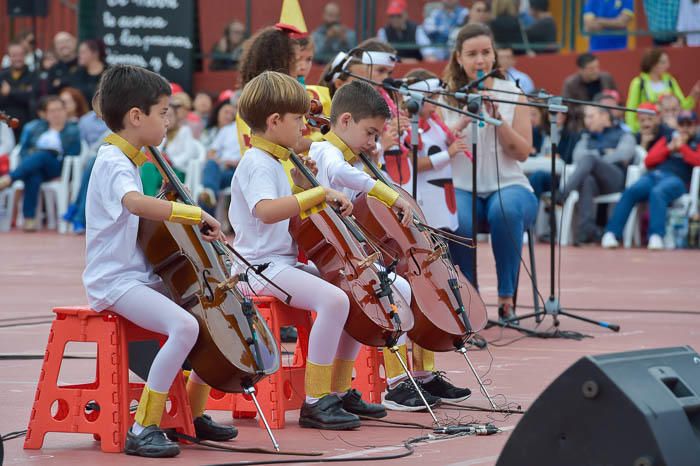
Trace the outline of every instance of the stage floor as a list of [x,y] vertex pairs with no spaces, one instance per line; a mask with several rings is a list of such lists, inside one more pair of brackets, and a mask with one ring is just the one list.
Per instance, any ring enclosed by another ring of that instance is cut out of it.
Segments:
[[[560,330],[577,331],[591,337],[580,340],[523,338],[514,331],[494,328],[481,332],[491,343],[488,350],[470,352],[470,356],[498,403],[528,407],[551,381],[581,356],[647,348],[688,345],[700,350],[700,306],[698,302],[698,269],[700,251],[649,252],[644,249],[605,251],[597,247],[562,249],[561,302],[572,313],[577,308],[591,308],[579,314],[620,324],[620,333],[562,316]],[[0,379],[0,434],[26,429],[42,360],[11,360],[7,354],[43,354],[54,306],[85,304],[81,275],[84,262],[84,238],[47,233],[27,234],[16,232],[0,235],[0,354],[0,372],[5,376]],[[493,465],[520,416],[439,407],[436,414],[443,422],[492,422],[504,431],[491,436],[461,437],[418,444],[412,457],[393,460],[395,464],[450,465]],[[298,428],[296,412],[287,413],[287,428],[275,432],[282,449],[322,451],[325,458],[348,458],[400,453],[402,440],[427,434],[427,430],[365,426],[353,432],[332,432]],[[73,465],[78,464],[142,464],[146,461],[119,454],[104,454],[88,434],[47,434],[43,450],[22,450],[22,438],[5,442],[5,464]],[[291,459],[287,457],[220,452],[185,446],[178,459],[154,461],[160,464],[197,465],[253,460]],[[464,405],[488,407],[486,399],[476,390],[476,383],[459,354],[437,354],[436,361],[454,383],[471,387],[475,393]],[[216,420],[236,424],[240,432],[233,445],[271,447],[266,435],[255,420],[233,420],[228,412],[211,411]],[[481,291],[493,317],[496,313],[496,276],[489,245],[480,243],[479,255]],[[94,360],[66,360],[60,379],[65,383],[88,382],[94,373]],[[537,244],[536,255],[541,295],[549,296],[549,248]],[[387,419],[430,424],[429,414],[390,413]],[[527,275],[521,272],[519,303],[532,306],[532,292]],[[67,351],[80,355],[85,349],[76,344]],[[545,330],[551,326],[552,318],[548,316],[539,328]],[[530,308],[520,307],[519,314],[529,312]]]

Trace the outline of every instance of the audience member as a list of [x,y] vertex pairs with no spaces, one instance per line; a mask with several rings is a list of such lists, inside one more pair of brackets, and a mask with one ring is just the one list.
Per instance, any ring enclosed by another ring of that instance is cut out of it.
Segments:
[[56,94],[60,88],[66,85],[66,80],[78,69],[77,46],[77,40],[73,35],[64,31],[60,31],[54,37],[53,42],[58,61],[49,71],[49,80],[51,87],[48,94]]
[[[234,112],[230,114],[230,122],[226,123],[229,119],[229,109],[220,112],[220,123],[226,125],[220,127],[207,152],[207,158],[202,175],[202,184],[204,188],[199,198],[199,205],[214,215],[219,191],[230,186],[233,175],[237,166],[241,159],[241,150],[237,135],[238,133],[235,120],[233,120]],[[229,102],[228,106],[233,107]]]
[[198,92],[195,96],[192,105],[192,110],[187,114],[186,124],[191,128],[193,135],[196,139],[200,139],[203,129],[206,127],[208,118],[212,108],[212,98],[207,92]]
[[449,58],[448,39],[452,31],[457,30],[465,23],[470,10],[460,5],[460,0],[443,0],[440,5],[433,9],[425,19],[422,26],[432,45],[436,46],[430,50],[429,59],[440,60],[445,60]]
[[[24,50],[24,61],[30,71],[36,71],[36,64],[35,60],[41,60],[42,56],[42,51],[36,48],[36,40],[33,32],[29,31],[26,31],[17,36],[16,41],[20,43]],[[2,59],[0,68],[6,68],[10,66],[10,59],[9,55],[5,55]]]
[[614,1],[606,0],[586,0],[583,11],[584,15],[584,28],[586,32],[591,33],[589,41],[589,50],[592,52],[597,51],[618,50],[627,48],[627,35],[623,34],[605,34],[606,31],[619,32],[626,30],[627,26],[634,16],[634,0],[618,0]]
[[[186,172],[190,160],[195,159],[199,156],[197,142],[192,133],[190,127],[185,124],[187,116],[191,108],[191,98],[184,92],[177,92],[172,95],[166,116],[169,122],[166,136],[158,148],[168,160],[178,178],[184,182]],[[143,183],[144,194],[154,196],[162,185],[162,177],[152,162],[147,162],[141,168],[141,176]]]
[[79,119],[89,111],[88,105],[82,93],[77,89],[70,87],[64,87],[59,94],[60,99],[63,101],[66,111],[68,121],[71,122],[78,123]]
[[700,18],[700,1],[696,0],[680,0],[677,26],[677,30],[679,33],[694,32],[693,34],[684,34],[680,36],[683,44],[690,46],[700,46]]
[[388,23],[378,31],[377,38],[381,41],[398,46],[398,50],[397,54],[405,61],[418,61],[424,58],[422,51],[426,52],[425,59],[431,59],[432,52],[425,47],[430,45],[430,40],[423,30],[423,27],[408,19],[407,5],[404,0],[392,0],[389,4],[386,13],[388,16]]
[[529,42],[536,44],[535,51],[538,53],[554,53],[558,52],[557,37],[557,26],[549,10],[549,4],[548,0],[530,0],[530,11],[535,21],[526,29],[526,34]]
[[659,98],[658,105],[662,121],[665,125],[673,129],[678,129],[677,118],[681,111],[681,105],[679,100],[674,94],[662,94]]
[[624,187],[627,167],[634,159],[636,142],[634,136],[625,132],[618,126],[614,126],[611,113],[603,108],[591,106],[584,106],[585,129],[573,152],[573,161],[576,165],[575,171],[568,179],[558,198],[563,203],[571,192],[575,190],[579,193],[576,216],[576,229],[575,244],[598,242],[601,236],[596,224],[596,211],[593,199],[598,195],[622,191]]
[[37,231],[38,225],[35,218],[41,183],[60,176],[64,157],[78,155],[81,147],[78,125],[67,121],[67,115],[64,104],[58,96],[47,96],[42,99],[39,106],[40,120],[31,122],[24,128],[20,141],[20,163],[15,170],[0,178],[0,190],[7,188],[15,181],[20,180],[24,181],[23,210],[25,231]]
[[235,20],[226,25],[221,38],[214,45],[211,52],[211,62],[209,68],[211,70],[230,70],[237,69],[242,52],[246,29],[244,24],[241,21]]
[[652,250],[664,249],[663,237],[666,229],[666,217],[668,206],[686,192],[691,179],[693,167],[700,166],[700,136],[697,131],[697,118],[694,112],[684,111],[679,115],[678,122],[679,130],[671,137],[664,135],[650,148],[645,159],[645,164],[648,170],[638,181],[623,192],[622,197],[615,207],[613,214],[606,227],[606,232],[601,241],[603,248],[613,248],[618,246],[626,223],[632,209],[638,202],[648,202],[649,215],[648,238],[648,248]]
[[206,126],[200,138],[200,143],[201,141],[208,150],[220,130],[234,121],[237,110],[237,106],[227,97],[218,101],[216,105],[213,107]]
[[81,91],[87,102],[91,104],[94,95],[101,76],[107,67],[106,60],[106,51],[104,43],[100,40],[95,39],[91,39],[81,42],[78,53],[78,62],[79,66],[75,72],[67,78],[66,83],[71,86]]
[[516,84],[524,93],[529,94],[535,92],[535,86],[531,78],[525,73],[515,68],[516,60],[513,50],[510,48],[499,48],[497,51],[498,62],[503,73],[506,79]]
[[642,103],[639,108],[653,111],[654,115],[644,114],[639,114],[639,132],[635,134],[637,144],[647,152],[661,137],[665,136],[670,139],[672,133],[672,129],[663,124],[661,118],[658,108],[655,104],[647,103]]
[[525,50],[524,39],[525,35],[518,17],[518,7],[515,0],[493,0],[491,4],[493,19],[488,23],[493,33],[498,48],[512,48],[515,54],[524,54]]
[[[488,25],[491,19],[490,3],[480,0],[474,2],[469,10],[469,13],[464,24],[479,24]],[[448,41],[448,48],[449,50],[453,49],[458,34],[461,27],[453,28],[450,33]]]
[[48,95],[52,89],[52,85],[50,75],[51,68],[58,63],[57,55],[53,49],[48,49],[43,54],[40,62],[40,66],[37,75],[37,86],[35,95],[39,98]]
[[324,6],[322,18],[323,22],[312,34],[312,39],[315,47],[314,62],[321,64],[329,63],[340,51],[346,52],[357,45],[357,39],[355,31],[347,27],[341,23],[341,11],[339,5],[334,2],[329,2]]
[[[643,55],[641,61],[641,73],[630,82],[628,93],[627,106],[635,109],[642,103],[646,102],[657,103],[660,95],[670,93],[676,96],[680,102],[682,109],[693,109],[700,96],[700,80],[695,83],[686,98],[677,81],[668,71],[670,67],[670,61],[667,53],[660,49],[654,48],[646,51]],[[638,130],[637,116],[635,112],[628,112],[625,118],[627,123],[634,132]]]
[[[566,78],[563,85],[562,93],[563,97],[579,100],[592,101],[596,95],[608,89],[617,90],[615,82],[611,74],[600,70],[599,60],[593,55],[589,53],[585,53],[578,56],[576,60],[578,71],[574,74]],[[570,115],[568,125],[577,130],[582,129],[583,123],[583,114],[581,106],[577,105],[569,105],[569,111]]]
[[[610,106],[621,106],[620,95],[616,90],[608,89],[594,96],[593,101],[600,104]],[[610,112],[613,119],[613,125],[618,125],[626,132],[632,133],[633,132],[629,126],[625,122],[625,112],[620,109],[609,109]]]
[[36,74],[30,71],[28,67],[25,63],[23,46],[18,41],[13,41],[8,47],[8,54],[10,58],[10,67],[0,70],[0,108],[13,117],[17,118],[20,122],[19,126],[14,129],[15,140],[19,139],[23,126],[30,118],[33,113],[34,104],[34,91],[37,81]]

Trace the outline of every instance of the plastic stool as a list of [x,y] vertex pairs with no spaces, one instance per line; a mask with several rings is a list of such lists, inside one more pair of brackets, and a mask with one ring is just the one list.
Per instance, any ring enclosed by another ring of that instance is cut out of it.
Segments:
[[[133,422],[133,415],[129,409],[132,401],[139,401],[144,383],[129,383],[128,356],[128,341],[156,340],[163,341],[166,337],[138,327],[126,319],[105,311],[98,313],[86,307],[53,308],[56,316],[51,328],[24,444],[24,449],[38,449],[42,447],[45,434],[49,432],[90,433],[101,442],[101,449],[106,452],[121,452],[124,447],[127,431]],[[71,341],[80,342],[95,342],[97,346],[96,367],[96,379],[93,383],[59,386],[58,379],[66,343]],[[164,413],[161,424],[161,428],[174,428],[181,433],[195,435],[191,412],[182,374],[178,374],[169,393],[170,406]],[[90,410],[85,406],[91,402],[96,403],[100,409]],[[55,404],[56,408],[52,415],[52,408]]]
[[[313,321],[311,313],[290,307],[273,297],[263,296],[255,296],[253,300],[261,315],[265,320],[279,344],[280,340],[280,328],[286,326],[296,326],[298,337],[291,365],[280,364],[280,370],[257,384],[258,400],[271,428],[276,429],[284,428],[285,422],[284,416],[286,411],[300,409],[305,398],[304,381],[309,335]],[[381,374],[380,368],[383,360],[381,350],[376,348],[363,347],[356,361],[355,368],[355,376],[352,386],[362,392],[364,400],[375,403],[380,403],[382,393],[386,386],[386,380]],[[213,389],[205,409],[231,410],[234,418],[254,418],[257,413],[250,397],[242,394],[227,394]]]

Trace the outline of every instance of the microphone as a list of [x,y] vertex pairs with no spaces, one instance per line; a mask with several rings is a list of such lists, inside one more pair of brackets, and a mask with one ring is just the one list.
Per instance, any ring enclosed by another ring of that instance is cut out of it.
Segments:
[[395,79],[390,77],[386,77],[382,82],[382,87],[383,87],[388,90],[397,90],[406,85],[407,84],[405,80],[399,79]]
[[350,54],[345,54],[344,52],[340,52],[336,57],[333,62],[333,64],[327,73],[324,74],[323,79],[328,82],[330,82],[334,79],[334,75],[338,74],[342,76],[343,72],[345,71],[345,67],[348,62],[351,58]]
[[490,73],[483,74],[483,71],[479,70],[477,79],[470,82],[458,90],[458,92],[467,92],[472,89],[476,87],[480,84],[487,79],[496,75],[499,71],[496,67],[489,72]]

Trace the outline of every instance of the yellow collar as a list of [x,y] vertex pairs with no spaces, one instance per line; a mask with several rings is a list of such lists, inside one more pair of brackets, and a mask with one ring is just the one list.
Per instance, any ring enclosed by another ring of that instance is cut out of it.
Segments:
[[255,147],[269,153],[276,158],[280,160],[285,161],[289,159],[290,155],[290,150],[284,147],[274,143],[268,140],[256,135],[252,135],[250,139],[250,143],[252,147]]
[[147,156],[141,151],[129,143],[128,141],[117,134],[113,133],[105,137],[104,141],[117,147],[130,159],[135,166],[140,167],[149,160]]
[[356,155],[344,142],[340,137],[336,135],[333,131],[330,131],[324,135],[323,134],[323,138],[341,151],[345,160],[349,163],[352,163],[356,157]]

